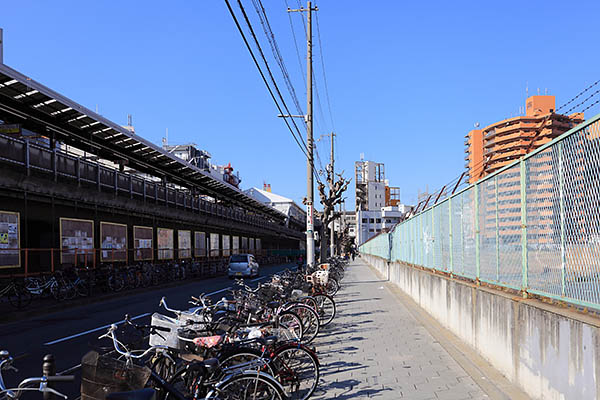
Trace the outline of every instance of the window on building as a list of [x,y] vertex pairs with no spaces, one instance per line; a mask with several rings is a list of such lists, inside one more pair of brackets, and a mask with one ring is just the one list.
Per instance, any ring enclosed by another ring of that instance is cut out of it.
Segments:
[[379,223],[377,224],[381,223],[381,218],[377,218],[376,221],[376,223]]
[[386,220],[387,223],[391,223],[392,222],[391,219],[386,219]]
[[374,223],[374,218],[370,218],[369,222],[372,224]]
[[381,232],[381,229],[377,229],[376,232]]
[[362,223],[367,223],[368,221],[368,219],[366,218],[362,218]]
[[370,230],[369,228],[369,232],[374,232],[374,229],[371,228]]

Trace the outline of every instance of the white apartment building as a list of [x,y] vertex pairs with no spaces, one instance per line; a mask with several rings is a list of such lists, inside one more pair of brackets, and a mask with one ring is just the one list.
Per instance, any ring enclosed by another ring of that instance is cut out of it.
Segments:
[[355,163],[356,201],[356,211],[355,216],[356,236],[355,243],[359,245],[384,230],[389,229],[402,220],[404,215],[413,208],[400,203],[400,195],[399,188],[389,186],[389,182],[385,177],[385,169],[383,163],[362,160]]

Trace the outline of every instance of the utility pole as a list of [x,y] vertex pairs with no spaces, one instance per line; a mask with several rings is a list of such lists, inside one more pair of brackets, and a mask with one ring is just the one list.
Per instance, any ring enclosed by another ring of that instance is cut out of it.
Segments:
[[307,196],[306,200],[307,214],[307,229],[306,233],[307,241],[306,245],[307,255],[307,265],[314,265],[315,261],[314,248],[314,193],[313,170],[313,109],[312,84],[312,11],[318,11],[317,7],[313,8],[311,1],[307,1],[307,8],[293,9],[288,8],[288,12],[307,12],[307,107],[307,113],[305,119],[307,126],[307,142],[306,142],[308,154],[307,161]]
[[[330,229],[330,256],[332,257],[334,256],[335,248],[334,239],[335,241],[335,220],[332,220]],[[335,133],[331,132],[331,175],[332,179],[331,184],[335,183],[334,164],[334,141]],[[335,206],[331,212],[335,215]],[[332,196],[332,190],[330,186],[330,196]]]
[[3,31],[1,27],[0,30],[0,64],[3,64]]

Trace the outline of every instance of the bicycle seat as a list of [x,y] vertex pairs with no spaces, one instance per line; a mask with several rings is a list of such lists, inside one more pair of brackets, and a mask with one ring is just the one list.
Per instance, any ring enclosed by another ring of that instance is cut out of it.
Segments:
[[219,366],[219,362],[218,359],[214,358],[211,358],[204,360],[203,363],[208,372],[211,373],[216,370]]
[[197,337],[193,339],[194,344],[199,347],[210,348],[214,347],[221,343],[222,339],[223,340],[222,336],[217,335],[215,336],[209,336]]
[[107,394],[105,398],[107,400],[156,400],[156,390],[149,388],[145,388],[139,390],[123,392],[119,392],[111,393]]
[[276,336],[266,336],[268,337],[261,338],[260,337],[259,342],[264,345],[269,346],[277,342],[278,341],[278,337]]
[[282,304],[278,301],[272,301],[268,303],[267,302],[267,307],[271,309],[276,309]]

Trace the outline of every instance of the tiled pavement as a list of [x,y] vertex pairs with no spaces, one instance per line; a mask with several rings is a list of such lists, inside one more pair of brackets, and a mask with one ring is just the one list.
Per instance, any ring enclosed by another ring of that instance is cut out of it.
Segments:
[[384,286],[385,282],[379,279],[369,267],[358,259],[347,268],[340,292],[336,296],[337,314],[330,326],[326,327],[315,342],[321,363],[321,382],[314,397],[320,399],[360,399],[364,398],[421,400],[436,399],[444,400],[475,399],[489,399],[475,382],[412,315],[404,304]]

